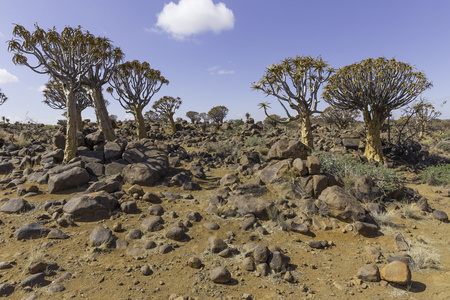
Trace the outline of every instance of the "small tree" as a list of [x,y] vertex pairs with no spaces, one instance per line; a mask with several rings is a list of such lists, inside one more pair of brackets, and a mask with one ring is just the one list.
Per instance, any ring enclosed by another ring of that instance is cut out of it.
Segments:
[[0,105],[2,105],[7,99],[6,95],[5,94],[1,92],[1,88],[0,90]]
[[270,125],[271,126],[275,128],[276,127],[278,123],[282,123],[286,122],[286,118],[282,118],[282,117],[276,114],[272,114],[268,116],[264,119],[264,124]]
[[229,111],[227,107],[223,106],[216,106],[212,108],[211,109],[207,115],[209,120],[210,120],[217,125],[222,124]]
[[[66,109],[66,97],[64,91],[63,85],[57,80],[53,79],[48,82],[47,83],[43,92],[45,99],[43,102],[53,109]],[[88,107],[92,107],[92,103],[87,95],[83,89],[80,89],[75,92],[76,108],[76,113],[77,131],[82,131],[83,129],[82,114],[81,116],[82,111]]]
[[[114,99],[118,100],[120,104],[125,110],[133,113],[137,126],[137,134],[139,140],[147,137],[147,136],[143,114],[143,110],[146,105],[148,105],[152,97],[159,91],[163,84],[167,84],[170,82],[162,76],[160,71],[150,68],[150,64],[146,62],[141,63],[137,60],[126,62],[118,66],[110,79],[110,83],[113,88],[109,87],[106,91],[110,92]],[[115,90],[117,97],[114,97],[113,92]]]
[[419,128],[419,137],[422,138],[424,137],[427,127],[428,124],[432,121],[438,118],[442,113],[438,111],[436,111],[434,106],[426,99],[425,98],[421,98],[418,103],[413,106],[413,110],[414,110]]
[[333,106],[329,106],[322,112],[321,116],[326,123],[330,125],[336,125],[336,127],[340,130],[345,129],[352,123],[354,123],[359,116],[359,111],[357,110],[344,110],[337,108]]
[[[289,121],[300,120],[301,141],[313,149],[313,138],[310,118],[312,114],[317,113],[318,93],[321,86],[329,77],[334,71],[320,56],[316,58],[309,56],[297,56],[294,58],[287,58],[280,63],[267,68],[265,73],[258,83],[252,83],[252,89],[261,91],[268,95],[275,96],[287,115]],[[259,107],[264,109],[266,116],[270,116],[266,110],[271,107],[266,103],[261,103]],[[294,110],[296,115],[292,115],[289,109]]]
[[192,124],[196,123],[199,119],[199,113],[194,111],[188,111],[186,114],[186,118],[187,116],[190,120]]
[[[75,92],[81,87],[81,83],[80,79],[95,65],[101,62],[102,58],[96,46],[97,41],[95,37],[87,31],[83,32],[80,27],[76,28],[72,28],[68,26],[59,34],[55,28],[46,31],[35,25],[35,31],[31,33],[20,25],[15,25],[13,32],[14,39],[8,41],[8,51],[13,52],[13,63],[20,65],[25,65],[35,72],[41,74],[47,74],[63,83],[64,92],[66,96],[67,119],[68,123],[66,134],[66,142],[64,154],[64,162],[68,162],[77,155],[76,116],[76,105]],[[29,56],[33,57],[38,61],[34,63],[30,63],[28,59]]]
[[175,98],[168,96],[164,96],[153,104],[152,108],[153,108],[155,112],[165,117],[169,120],[172,131],[173,133],[177,132],[175,122],[173,116],[174,118],[175,111],[179,108],[182,103],[181,99],[179,97]]
[[371,58],[339,69],[337,73],[330,77],[324,92],[323,97],[326,102],[341,109],[358,110],[362,112],[366,128],[366,146],[364,154],[368,160],[372,159],[378,162],[383,162],[384,160],[380,135],[381,127],[383,123],[393,110],[400,108],[412,102],[425,90],[432,86],[423,73],[417,71],[409,64],[382,57],[376,59]]

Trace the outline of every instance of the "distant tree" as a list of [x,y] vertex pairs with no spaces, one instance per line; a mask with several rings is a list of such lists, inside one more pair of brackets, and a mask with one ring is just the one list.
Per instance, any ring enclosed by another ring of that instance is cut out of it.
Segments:
[[107,107],[103,94],[103,90],[102,86],[108,82],[115,69],[120,62],[122,62],[124,55],[121,49],[112,45],[109,39],[105,38],[97,38],[96,43],[97,50],[102,59],[99,63],[91,66],[91,67],[82,79],[82,83],[86,88],[87,92],[90,97],[96,113],[99,128],[104,134],[106,140],[110,141],[114,141],[116,138],[111,121],[108,114]]
[[[316,58],[309,56],[297,56],[294,58],[288,58],[282,61],[278,64],[273,64],[267,68],[265,73],[259,81],[252,84],[252,89],[261,91],[267,95],[275,96],[286,113],[289,122],[297,120],[300,120],[301,141],[313,149],[313,138],[310,117],[315,113],[320,113],[317,111],[318,97],[318,93],[321,86],[329,77],[334,71],[320,56]],[[261,103],[259,107],[264,109],[266,116],[270,116],[266,110],[270,108],[269,103]],[[295,111],[295,115],[291,115],[289,108]]]
[[419,128],[419,136],[420,138],[424,137],[427,127],[428,124],[432,121],[438,118],[442,113],[438,111],[436,111],[434,106],[426,99],[425,98],[421,98],[418,103],[416,103],[413,107]]
[[209,120],[216,124],[222,124],[229,111],[227,107],[223,106],[216,106],[212,108],[211,109],[207,115]]
[[[58,80],[52,79],[46,83],[45,88],[43,92],[45,99],[43,102],[53,109],[66,109],[66,97],[63,86]],[[92,103],[90,99],[83,89],[80,89],[76,91],[74,96],[76,101],[76,121],[77,131],[83,131],[82,111],[88,107],[92,107]]]
[[197,122],[199,119],[199,113],[194,111],[189,111],[186,113],[186,117],[188,117],[193,124]]
[[[54,28],[46,31],[35,25],[35,32],[30,32],[20,25],[15,25],[13,32],[14,39],[8,41],[8,50],[14,53],[13,62],[18,65],[24,65],[39,74],[47,74],[60,81],[63,85],[67,103],[66,105],[68,125],[66,135],[66,142],[64,154],[64,162],[68,162],[77,155],[77,148],[78,144],[76,134],[77,130],[76,125],[76,104],[75,93],[81,86],[81,79],[92,67],[101,62],[103,58],[99,54],[99,50],[96,46],[97,40],[94,36],[87,31],[83,32],[80,27],[76,28],[72,28],[68,26],[60,33]],[[38,61],[33,64],[29,62],[27,56],[33,57]]]
[[330,77],[327,85],[324,90],[323,97],[327,103],[341,109],[345,109],[358,110],[362,112],[366,128],[366,145],[364,154],[368,160],[372,159],[378,162],[384,162],[381,139],[380,137],[381,127],[383,123],[393,110],[400,108],[407,105],[413,101],[425,90],[433,86],[427,79],[423,72],[415,71],[410,64],[401,62],[394,59],[388,59],[381,57],[377,59],[370,58],[362,61],[339,69],[337,73]]
[[247,112],[245,115],[247,121],[249,119],[251,115],[249,115],[251,114]]
[[147,120],[151,122],[158,123],[162,121],[162,117],[159,114],[152,110],[150,110],[146,112],[145,111],[144,116],[145,120]]
[[352,123],[354,123],[359,116],[359,110],[344,110],[337,108],[333,106],[328,106],[321,114],[321,116],[326,123],[331,125],[335,125],[340,130],[345,129]]
[[286,118],[282,118],[282,117],[276,114],[271,114],[265,118],[264,123],[265,124],[269,125],[273,127],[276,127],[278,123],[284,123],[286,122]]
[[[137,60],[136,60],[123,63],[116,68],[110,80],[111,87],[108,88],[108,92],[110,92],[114,99],[118,100],[120,104],[125,110],[133,113],[137,126],[137,135],[139,140],[147,137],[147,136],[143,114],[143,110],[146,105],[148,105],[153,95],[159,91],[163,84],[167,84],[170,82],[162,76],[160,71],[150,68],[150,64],[146,62],[141,63]],[[115,90],[117,97],[114,97],[113,92]]]
[[165,117],[169,120],[172,131],[173,133],[177,132],[175,123],[174,118],[175,111],[179,108],[182,103],[181,99],[179,97],[175,98],[168,96],[164,96],[153,104],[152,108],[153,108],[155,112]]
[[1,88],[0,90],[0,105],[2,105],[7,99],[6,95],[5,94],[1,92]]

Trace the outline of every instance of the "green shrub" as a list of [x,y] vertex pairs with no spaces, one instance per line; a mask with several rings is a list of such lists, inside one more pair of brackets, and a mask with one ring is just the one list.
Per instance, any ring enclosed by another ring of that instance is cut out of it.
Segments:
[[257,146],[265,146],[268,141],[268,139],[264,137],[252,136],[250,137],[248,137],[245,141],[245,146],[250,146],[248,147]]
[[434,185],[436,186],[443,185],[441,186],[450,185],[450,164],[444,164],[440,165],[427,167],[420,176],[421,179],[426,183],[430,185]]
[[332,174],[341,178],[344,182],[345,188],[349,189],[353,188],[355,180],[365,175],[367,175],[371,177],[379,188],[385,191],[396,189],[401,181],[400,176],[392,169],[387,169],[382,166],[377,166],[365,164],[353,158],[349,155],[338,156],[328,153],[319,153],[318,156],[320,160],[322,172]]

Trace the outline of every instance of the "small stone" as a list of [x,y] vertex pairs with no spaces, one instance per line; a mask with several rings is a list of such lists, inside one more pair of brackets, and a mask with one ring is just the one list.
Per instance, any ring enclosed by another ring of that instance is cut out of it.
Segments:
[[378,235],[378,228],[376,225],[364,222],[360,222],[358,221],[354,223],[354,226],[357,232],[362,235],[368,237],[373,237]]
[[212,253],[216,253],[220,252],[225,249],[229,247],[228,246],[223,240],[216,236],[210,236],[208,239],[208,248]]
[[171,246],[173,245],[166,244],[168,245],[164,245],[160,246],[159,251],[160,254],[166,254],[174,250],[175,249]]
[[145,276],[151,275],[152,273],[152,271],[148,265],[145,265],[140,268],[140,272]]
[[112,229],[114,232],[118,232],[122,230],[122,223],[118,222],[114,224],[112,228]]
[[2,283],[4,284],[0,284],[0,297],[5,297],[11,295],[14,291],[15,289],[13,285],[6,283]]
[[288,282],[292,282],[294,278],[293,277],[290,271],[288,271],[283,275],[283,279]]
[[210,279],[215,283],[228,283],[231,279],[231,273],[224,267],[220,266],[215,268],[210,271]]
[[255,269],[255,265],[252,258],[250,257],[245,257],[243,261],[242,260],[242,265],[245,270],[250,271],[254,271]]
[[202,266],[202,264],[201,260],[197,257],[191,257],[189,258],[187,263],[189,267],[193,268],[198,269]]
[[178,226],[172,226],[166,233],[166,237],[173,240],[178,241],[182,239],[185,235],[183,228],[182,228]]
[[408,251],[410,247],[409,248],[409,244],[406,241],[401,233],[397,233],[394,237],[395,241],[395,249],[398,251]]
[[54,284],[50,285],[48,289],[49,293],[53,294],[56,293],[64,291],[66,288],[62,284],[58,283],[52,283]]
[[367,282],[376,282],[380,281],[380,273],[378,267],[374,264],[367,264],[359,269],[357,273],[357,278]]
[[47,269],[48,265],[48,264],[42,261],[32,261],[28,266],[28,272],[31,274],[35,274],[43,272]]
[[220,229],[220,227],[217,223],[211,222],[208,222],[204,223],[204,226],[208,229],[212,230],[216,230]]
[[157,247],[156,243],[153,241],[147,241],[143,246],[144,249],[149,250],[147,249],[152,249]]

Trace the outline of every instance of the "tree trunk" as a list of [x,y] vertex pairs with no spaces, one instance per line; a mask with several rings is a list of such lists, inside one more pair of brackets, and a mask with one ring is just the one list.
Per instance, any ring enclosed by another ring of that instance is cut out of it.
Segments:
[[93,101],[94,108],[96,112],[97,120],[99,128],[103,133],[107,141],[114,141],[116,138],[109,116],[106,106],[106,103],[103,97],[102,91],[102,87],[93,87],[89,89],[90,94]]
[[145,121],[142,114],[142,108],[140,107],[136,107],[134,111],[135,120],[137,124],[137,135],[139,140],[142,139],[147,138],[147,134],[145,125]]
[[77,127],[77,131],[82,132],[84,128],[82,118],[81,111],[78,106],[76,109],[76,115]]
[[300,118],[301,143],[302,142],[303,143],[312,149],[314,149],[313,137],[312,132],[311,124],[309,115],[307,115]]
[[76,102],[75,95],[73,91],[66,92],[67,121],[66,141],[64,155],[64,163],[68,163],[71,160],[77,156],[77,115]]
[[381,126],[382,122],[381,117],[373,113],[373,119],[367,111],[363,113],[367,132],[366,133],[366,143],[364,155],[370,162],[371,159],[377,162],[382,163],[384,162],[384,158],[382,148],[382,144],[380,136],[381,130]]
[[177,132],[176,125],[173,118],[173,115],[169,115],[168,118],[169,116],[169,121],[171,126],[172,132],[175,133]]

